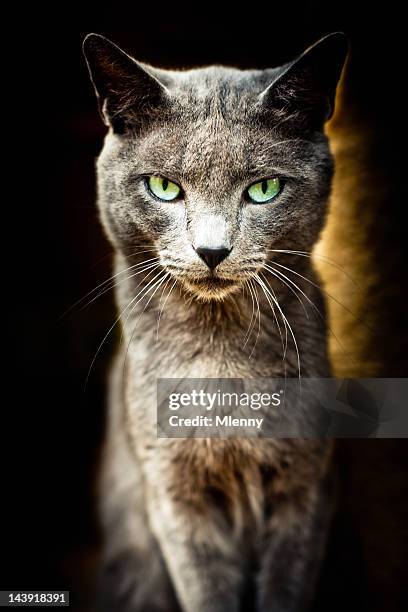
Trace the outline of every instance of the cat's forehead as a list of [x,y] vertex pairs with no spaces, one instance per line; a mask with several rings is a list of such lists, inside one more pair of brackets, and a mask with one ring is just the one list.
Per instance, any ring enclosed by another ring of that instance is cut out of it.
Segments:
[[221,66],[211,66],[183,71],[171,71],[155,70],[156,75],[166,86],[172,99],[193,116],[198,113],[205,116],[217,112],[222,108],[233,116],[251,104],[255,104],[259,96],[274,79],[278,73],[280,69],[252,70],[243,70]]
[[171,178],[185,182],[198,188],[209,189],[230,190],[232,185],[268,174],[274,169],[287,172],[291,165],[296,166],[304,145],[299,146],[295,139],[283,139],[279,133],[274,134],[270,131],[259,126],[234,123],[212,113],[204,120],[192,120],[176,122],[154,130],[135,146],[135,156],[129,155],[142,173],[162,173]]
[[204,122],[196,121],[167,125],[150,133],[146,138],[136,144],[135,151],[135,162],[143,173],[157,172],[162,173],[177,180],[183,180],[195,185],[211,183],[212,185],[219,180],[226,181],[229,177],[238,176],[248,165],[248,157],[245,144],[246,140],[233,131],[222,119],[207,118]]
[[171,178],[205,189],[229,190],[235,183],[270,174],[271,170],[288,169],[299,160],[298,139],[286,134],[284,130],[276,129],[282,118],[278,113],[275,121],[266,123],[259,119],[259,112],[256,107],[259,95],[272,81],[274,70],[258,71],[245,71],[222,67],[212,67],[176,73],[157,71],[157,77],[166,84],[173,104],[163,120],[155,121],[142,136],[138,136],[131,150],[129,158],[143,174],[162,173]]
[[157,71],[156,75],[166,86],[170,94],[171,106],[165,120],[153,125],[147,136],[143,152],[145,159],[149,158],[160,159],[160,163],[176,165],[186,174],[209,172],[217,166],[222,166],[233,172],[233,168],[241,169],[256,157],[258,147],[261,155],[264,150],[262,143],[265,139],[271,140],[271,126],[263,126],[259,121],[259,112],[256,107],[260,94],[271,81],[275,70],[253,71],[214,66],[181,72]]

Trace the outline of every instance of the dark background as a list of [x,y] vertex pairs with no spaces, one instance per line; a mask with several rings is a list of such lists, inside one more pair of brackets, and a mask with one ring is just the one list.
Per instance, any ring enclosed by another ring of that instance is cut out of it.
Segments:
[[[392,4],[314,2],[231,5],[192,4],[184,6],[154,2],[143,5],[118,3],[92,10],[88,6],[60,5],[53,9],[21,9],[9,26],[14,40],[5,57],[13,78],[3,80],[6,108],[2,125],[12,133],[3,140],[3,152],[13,151],[6,183],[11,189],[4,202],[13,219],[3,224],[4,335],[11,338],[11,351],[3,351],[11,370],[4,377],[3,426],[1,436],[4,479],[0,587],[18,589],[70,589],[77,605],[87,609],[99,540],[94,507],[94,478],[104,423],[104,375],[115,338],[110,340],[95,363],[86,391],[84,384],[93,355],[114,317],[112,298],[107,294],[83,311],[77,308],[61,319],[65,309],[110,275],[110,248],[99,227],[94,200],[94,160],[100,150],[104,133],[81,52],[81,41],[90,30],[104,34],[140,60],[166,67],[185,67],[219,62],[244,67],[264,67],[284,63],[326,32],[343,30],[351,37],[352,55],[345,83],[346,116],[357,118],[375,134],[371,171],[361,178],[388,190],[377,229],[378,267],[387,264],[384,285],[392,281],[394,304],[384,314],[384,323],[392,332],[392,350],[378,376],[405,376],[404,343],[408,335],[405,308],[407,202],[403,130],[406,112],[403,18]],[[406,508],[406,442],[369,440],[346,443],[340,453],[340,470],[345,482],[321,590],[319,609],[401,610],[404,592],[404,560],[401,556],[406,529],[402,510]]]

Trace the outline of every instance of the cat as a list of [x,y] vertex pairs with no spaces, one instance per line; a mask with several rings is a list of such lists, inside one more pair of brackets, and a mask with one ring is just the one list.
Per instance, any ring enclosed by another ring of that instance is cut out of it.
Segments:
[[[323,125],[333,113],[336,88],[347,53],[347,39],[341,32],[325,36],[292,62],[269,70],[245,70],[216,66],[179,71],[158,69],[134,60],[106,38],[92,33],[84,40],[84,51],[102,117],[109,130],[97,163],[98,206],[103,227],[115,250],[116,297],[124,339],[111,372],[108,428],[100,486],[101,519],[105,536],[104,565],[101,581],[100,607],[114,612],[165,611],[181,609],[185,612],[305,611],[312,603],[332,510],[331,442],[320,439],[275,438],[179,439],[156,437],[156,382],[158,378],[253,378],[330,376],[324,306],[318,278],[308,257],[294,255],[311,251],[324,225],[334,166]],[[283,360],[281,331],[275,311],[279,311],[288,339]],[[320,316],[305,316],[305,300],[319,310]],[[252,322],[259,307],[258,324]],[[242,343],[249,330],[250,342]]]

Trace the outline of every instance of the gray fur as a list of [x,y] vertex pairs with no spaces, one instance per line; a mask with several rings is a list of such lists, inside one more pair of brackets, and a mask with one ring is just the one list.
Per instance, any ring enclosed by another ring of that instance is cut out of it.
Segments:
[[[313,280],[313,285],[291,276],[323,314],[323,302],[309,258],[273,253],[267,249],[311,251],[323,226],[334,164],[322,126],[333,110],[334,93],[346,51],[343,35],[335,34],[323,40],[297,60],[278,69],[245,71],[218,66],[181,72],[166,71],[139,64],[100,36],[90,35],[83,45],[108,132],[97,164],[99,208],[104,229],[115,248],[115,273],[158,255],[161,265],[148,275],[124,273],[116,289],[117,306],[121,312],[152,279],[170,278],[171,293],[162,289],[168,285],[154,285],[139,303],[135,300],[123,316],[124,347],[113,370],[110,420],[101,485],[101,508],[106,537],[105,561],[111,598],[106,608],[131,612],[182,609],[186,612],[238,612],[253,581],[252,610],[284,612],[306,609],[312,599],[330,513],[329,474],[331,445],[321,441],[289,440],[176,440],[156,438],[156,379],[160,377],[257,377],[298,376],[297,352],[291,336],[284,363],[280,335],[269,302],[257,284],[261,321],[259,337],[243,348],[243,338],[252,317],[252,302],[242,287],[260,271],[264,273],[294,331],[299,351],[302,377],[329,376],[324,316],[306,315],[291,289],[264,269],[265,261],[278,262]],[[277,175],[285,179],[283,192],[269,204],[255,205],[244,199],[247,187],[258,180]],[[183,200],[163,203],[147,190],[144,177],[155,174],[166,177],[183,187]],[[231,251],[212,276],[194,248],[227,246]],[[157,323],[162,293],[166,302],[157,339]]]

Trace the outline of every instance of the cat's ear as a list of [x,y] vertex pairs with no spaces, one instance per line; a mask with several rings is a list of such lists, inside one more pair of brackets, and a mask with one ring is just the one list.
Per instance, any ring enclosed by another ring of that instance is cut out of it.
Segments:
[[83,43],[83,49],[92,82],[96,92],[100,113],[105,124],[110,126],[118,133],[125,131],[127,122],[143,118],[167,103],[168,99],[168,94],[164,85],[144,67],[103,36],[96,34],[88,34]]
[[324,123],[333,115],[336,89],[348,51],[348,43],[347,38],[342,32],[336,32],[328,35],[319,40],[295,60],[285,65],[274,81],[261,93],[259,100],[262,108],[266,110],[279,109],[298,116],[304,122],[314,129],[322,129]]

